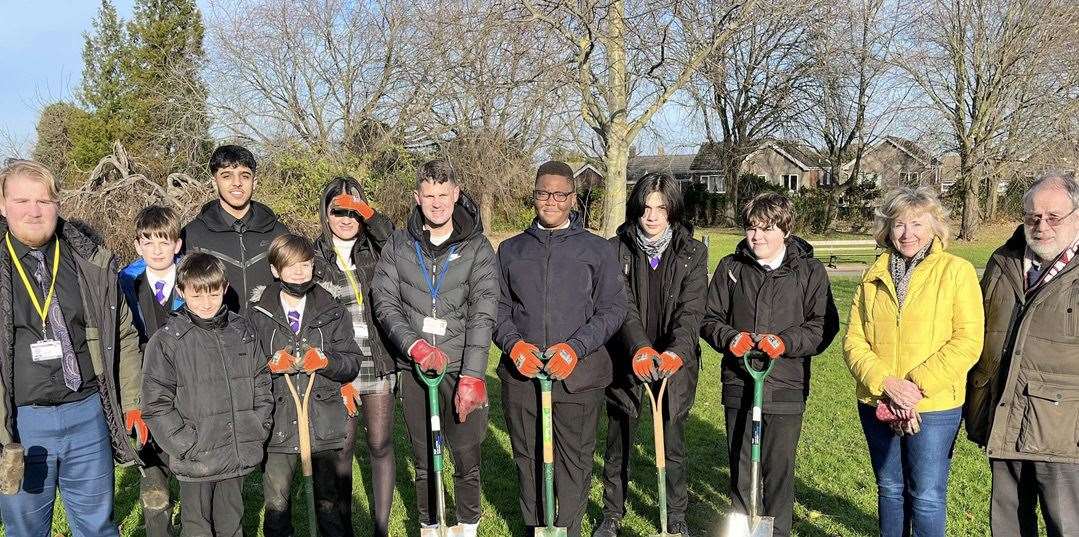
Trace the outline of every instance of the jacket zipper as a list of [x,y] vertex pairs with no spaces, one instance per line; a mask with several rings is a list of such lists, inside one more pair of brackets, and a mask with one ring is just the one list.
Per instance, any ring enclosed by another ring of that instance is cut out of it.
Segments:
[[237,425],[235,404],[235,400],[225,358],[224,350],[220,334],[215,334],[215,338],[218,348],[226,385],[229,392],[230,409],[232,421],[232,442],[238,464],[243,465],[238,448]]
[[[544,292],[544,350],[550,346],[549,335],[549,292]],[[545,245],[546,249],[546,257],[544,279],[544,288],[549,287],[549,279],[551,256],[551,242],[553,239],[553,232],[548,232],[547,240]]]

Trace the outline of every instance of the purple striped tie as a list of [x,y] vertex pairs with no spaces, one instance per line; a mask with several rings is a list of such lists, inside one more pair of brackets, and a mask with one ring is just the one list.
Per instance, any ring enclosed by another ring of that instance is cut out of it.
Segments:
[[[62,355],[61,363],[64,376],[64,383],[72,391],[77,391],[81,385],[82,379],[66,322],[59,304],[59,298],[54,290],[54,295],[49,305],[47,316],[47,323],[53,338],[61,343]],[[43,294],[47,294],[49,288],[52,284],[51,275],[47,269],[43,253],[39,251],[30,251],[31,256],[39,263],[33,275],[43,291]]]
[[300,315],[298,311],[288,311],[287,316],[291,330],[297,334],[300,330]]
[[159,304],[164,305],[166,298],[163,291],[165,285],[165,281],[158,281],[154,284],[155,294],[155,298]]

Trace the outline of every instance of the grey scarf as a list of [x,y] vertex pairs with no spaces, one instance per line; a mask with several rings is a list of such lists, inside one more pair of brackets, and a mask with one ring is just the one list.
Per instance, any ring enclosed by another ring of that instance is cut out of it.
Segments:
[[908,291],[911,278],[915,268],[927,255],[932,245],[932,241],[913,256],[909,261],[901,254],[894,249],[891,255],[889,262],[890,273],[894,282],[900,309],[903,305]]
[[639,225],[635,227],[635,239],[637,244],[648,258],[653,269],[657,268],[662,255],[669,245],[673,236],[673,232],[670,226],[660,235],[654,239],[649,240]]

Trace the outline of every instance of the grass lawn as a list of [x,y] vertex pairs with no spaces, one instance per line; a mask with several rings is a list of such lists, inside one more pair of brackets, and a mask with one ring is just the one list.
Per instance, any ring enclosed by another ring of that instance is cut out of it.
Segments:
[[[843,331],[828,350],[814,360],[812,390],[798,451],[795,517],[796,536],[868,536],[876,534],[876,502],[875,485],[856,411],[853,382],[840,355]],[[729,507],[729,476],[720,392],[718,355],[704,344],[703,368],[696,401],[688,426],[690,506],[688,516],[692,528],[700,534],[721,523]],[[518,506],[519,491],[501,407],[499,381],[493,372],[497,357],[493,352],[487,380],[492,416],[488,437],[483,447],[483,474],[484,514],[480,534],[487,536],[523,535]],[[956,448],[950,482],[948,510],[949,536],[987,535],[990,476],[986,459],[961,433]],[[622,536],[645,537],[658,531],[655,522],[658,516],[650,423],[647,416],[639,426],[628,510]],[[399,536],[418,535],[408,443],[399,411],[396,426],[398,485],[393,509],[391,535]],[[142,536],[137,468],[117,469],[116,519],[121,522],[122,536]],[[369,466],[362,446],[356,455],[353,518],[357,536],[371,535],[367,488]],[[957,246],[952,250],[980,266],[1014,228],[983,232],[983,240]],[[245,487],[247,535],[260,535],[262,493],[259,475],[251,475]],[[603,452],[597,452],[585,530],[587,536],[601,515],[602,487],[598,478],[603,464]],[[711,237],[710,267],[736,245],[739,235],[708,230]],[[845,325],[855,281],[849,278],[833,279],[833,289]],[[305,503],[297,487],[294,506],[297,535],[306,533]],[[70,534],[58,504],[54,525],[55,533]],[[605,438],[605,420],[601,420],[599,438]],[[447,479],[448,489],[452,492],[452,480]]]

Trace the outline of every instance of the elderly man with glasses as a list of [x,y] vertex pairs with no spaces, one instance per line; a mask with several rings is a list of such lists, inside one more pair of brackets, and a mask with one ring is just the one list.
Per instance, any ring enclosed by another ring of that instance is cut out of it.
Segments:
[[1023,226],[990,258],[981,283],[985,300],[985,343],[979,362],[969,374],[964,414],[969,438],[984,448],[990,460],[992,475],[991,522],[993,536],[1038,536],[1036,507],[1040,504],[1049,537],[1079,534],[1079,430],[1079,227],[1079,185],[1073,176],[1053,174],[1034,182],[1024,197]]

